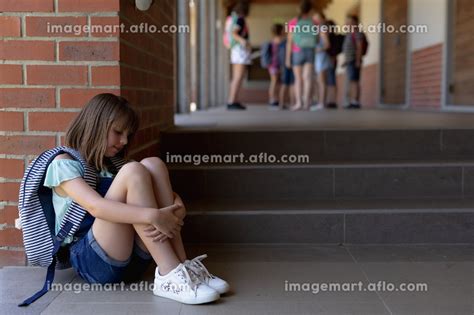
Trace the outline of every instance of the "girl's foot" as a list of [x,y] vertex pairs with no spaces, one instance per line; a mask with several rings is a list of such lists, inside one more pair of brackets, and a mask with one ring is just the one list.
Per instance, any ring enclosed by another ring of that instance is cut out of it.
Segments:
[[319,103],[319,104],[312,106],[311,106],[310,110],[313,111],[318,111],[324,109],[324,105]]
[[291,109],[289,110],[293,111],[297,111],[302,109],[302,106],[300,105],[295,105],[289,108]]
[[202,282],[196,277],[192,271],[188,271],[186,267],[182,264],[180,264],[166,275],[160,275],[158,266],[156,269],[155,276],[153,294],[158,296],[167,298],[186,304],[200,304],[212,302],[218,300],[220,296],[218,292]]
[[196,274],[202,282],[206,284],[210,287],[214,289],[221,294],[228,292],[230,287],[228,283],[224,280],[216,276],[211,274],[207,269],[201,261],[207,257],[206,254],[196,257],[191,260],[187,260],[183,263],[187,268]]

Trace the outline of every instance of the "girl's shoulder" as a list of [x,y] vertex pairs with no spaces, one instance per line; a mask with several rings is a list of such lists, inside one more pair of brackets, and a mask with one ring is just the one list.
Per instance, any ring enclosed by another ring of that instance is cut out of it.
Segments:
[[59,160],[64,159],[75,160],[67,153],[62,153],[64,154],[60,154],[55,157],[54,160]]
[[69,155],[61,154],[63,156],[59,158],[56,157],[48,166],[46,173],[44,182],[44,186],[49,187],[55,187],[59,185],[64,181],[73,179],[84,175],[84,170],[80,162],[71,158]]

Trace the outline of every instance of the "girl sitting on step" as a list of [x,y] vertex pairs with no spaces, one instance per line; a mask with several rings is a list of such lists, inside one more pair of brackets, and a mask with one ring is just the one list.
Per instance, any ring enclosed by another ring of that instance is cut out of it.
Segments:
[[[44,185],[53,189],[53,203],[56,216],[56,222],[60,222],[69,205],[74,201],[88,211],[73,239],[63,241],[70,247],[70,263],[81,278],[90,283],[112,283],[136,280],[153,260],[156,264],[153,294],[188,304],[200,304],[217,300],[221,294],[228,291],[229,285],[223,280],[210,274],[201,261],[204,255],[191,260],[187,259],[180,232],[186,212],[182,200],[172,190],[166,166],[158,157],[145,158],[139,162],[130,161],[117,171],[110,162],[110,158],[119,157],[126,159],[130,142],[138,129],[138,116],[125,98],[109,94],[99,94],[90,100],[72,123],[66,134],[66,146],[77,150],[88,164],[95,168],[99,179],[96,191],[86,183],[81,163],[67,154],[58,155],[48,166]],[[56,234],[60,227],[57,223]]]

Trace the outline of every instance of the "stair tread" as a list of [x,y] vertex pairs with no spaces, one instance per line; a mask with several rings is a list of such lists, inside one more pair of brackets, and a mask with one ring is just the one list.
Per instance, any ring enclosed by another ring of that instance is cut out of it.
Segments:
[[194,165],[190,163],[176,164],[172,163],[166,164],[170,170],[195,169],[206,169],[210,168],[214,169],[241,168],[335,168],[358,167],[445,167],[474,166],[474,160],[456,160],[435,160],[431,161],[423,160],[419,161],[413,160],[401,160],[397,161],[391,160],[361,161],[323,161],[315,163],[314,162],[305,164],[272,164],[268,163],[240,164],[236,163],[230,164],[212,164]]
[[207,200],[186,202],[186,206],[188,213],[217,213],[240,212],[289,212],[293,213],[300,212],[324,212],[328,211],[332,213],[343,212],[449,212],[474,212],[474,199],[418,199],[408,200],[383,199],[379,200],[307,200],[303,201],[297,200],[294,201],[288,200],[281,201],[277,200],[249,201],[245,200]]

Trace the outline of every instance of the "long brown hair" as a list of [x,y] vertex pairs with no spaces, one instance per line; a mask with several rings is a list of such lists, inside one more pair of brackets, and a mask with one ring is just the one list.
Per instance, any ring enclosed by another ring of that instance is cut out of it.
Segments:
[[120,130],[128,130],[128,143],[117,155],[126,159],[128,158],[128,150],[139,125],[139,119],[137,114],[125,98],[108,93],[103,93],[93,97],[81,111],[77,117],[72,122],[67,131],[65,141],[66,145],[79,151],[86,161],[98,170],[104,170],[104,159],[107,146],[107,139],[108,133],[114,122]]

